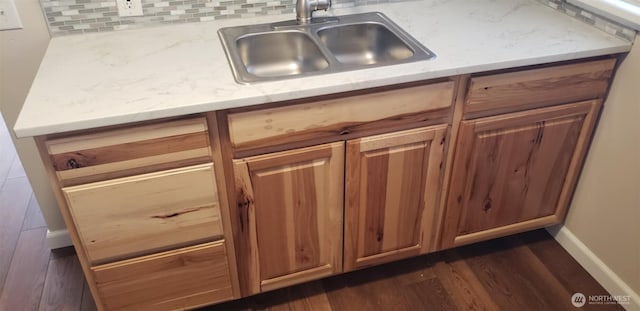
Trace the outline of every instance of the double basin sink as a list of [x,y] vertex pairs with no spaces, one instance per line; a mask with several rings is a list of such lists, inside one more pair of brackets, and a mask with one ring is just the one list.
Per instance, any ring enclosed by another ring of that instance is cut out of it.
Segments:
[[314,18],[311,23],[300,25],[295,21],[288,21],[275,23],[222,28],[218,32],[220,37],[236,81],[242,84],[348,71],[352,70],[432,59],[435,55],[380,12],[367,13],[334,17]]

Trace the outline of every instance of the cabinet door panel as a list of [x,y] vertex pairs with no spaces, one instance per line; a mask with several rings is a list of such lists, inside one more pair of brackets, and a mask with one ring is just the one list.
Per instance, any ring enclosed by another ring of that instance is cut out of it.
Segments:
[[444,243],[457,245],[561,222],[576,178],[579,166],[584,156],[586,142],[595,120],[594,116],[600,106],[599,100],[553,107],[462,122],[454,165],[451,189],[445,227]]
[[256,208],[257,228],[257,239],[259,247],[270,250],[260,255],[260,270],[262,279],[268,279],[318,266],[320,262],[320,235],[325,230],[317,222],[323,217],[318,217],[318,207],[327,206],[326,199],[323,195],[322,184],[326,178],[323,173],[324,167],[328,164],[326,159],[282,166],[277,168],[255,171],[252,180],[255,191],[255,200],[267,208]]
[[[364,256],[369,256],[388,251],[416,245],[419,241],[419,225],[420,213],[423,207],[418,189],[422,188],[423,162],[427,145],[423,142],[381,151],[368,152],[363,154],[361,165],[362,179],[361,190],[365,192],[361,197],[361,206],[367,206],[360,211],[360,218],[364,220],[360,225],[359,232],[363,237],[364,242],[359,245],[358,254]],[[393,208],[395,206],[405,208]]]
[[435,217],[436,205],[440,190],[442,151],[447,127],[443,126],[424,128],[352,140],[347,143],[347,189],[345,245],[345,271],[419,254],[431,250],[431,231]]
[[254,157],[234,161],[237,182],[238,200],[242,206],[239,212],[241,228],[246,228],[248,233],[241,239],[250,258],[244,262],[251,292],[276,288],[295,283],[302,279],[307,280],[332,274],[341,271],[343,178],[344,143],[340,142]]
[[[563,119],[492,130],[476,133],[475,139],[476,153],[473,159],[472,189],[469,193],[467,206],[459,230],[459,234],[467,234],[553,214],[561,189],[580,131],[584,116],[577,115],[568,117]],[[463,124],[462,131],[472,131],[473,125]]]

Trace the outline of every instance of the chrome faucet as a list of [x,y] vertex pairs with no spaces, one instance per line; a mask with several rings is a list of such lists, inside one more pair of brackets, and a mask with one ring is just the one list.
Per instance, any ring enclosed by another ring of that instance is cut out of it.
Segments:
[[304,25],[310,23],[312,18],[312,12],[320,10],[325,10],[325,11],[331,7],[331,0],[297,0],[296,5],[296,17],[298,24]]

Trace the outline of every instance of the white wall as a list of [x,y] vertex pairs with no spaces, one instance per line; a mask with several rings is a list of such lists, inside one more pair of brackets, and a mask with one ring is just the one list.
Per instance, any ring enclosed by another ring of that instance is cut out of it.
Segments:
[[[40,5],[38,0],[16,0],[16,4],[24,29],[0,31],[0,110],[12,134],[12,129],[48,44],[50,38]],[[44,169],[34,143],[32,139],[16,139],[13,134],[12,138],[41,208],[44,217],[50,231],[66,230],[62,217],[58,209]]]
[[640,309],[640,228],[640,34],[632,50],[619,67],[608,97],[597,129],[563,229],[558,232],[556,239],[606,288],[613,294],[635,296],[636,304],[632,309]]

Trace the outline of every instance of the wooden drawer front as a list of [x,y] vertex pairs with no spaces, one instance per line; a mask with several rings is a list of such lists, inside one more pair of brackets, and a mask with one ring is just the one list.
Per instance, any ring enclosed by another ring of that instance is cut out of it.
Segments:
[[[245,150],[289,143],[299,141],[330,137],[359,132],[365,133],[372,130],[397,126],[409,123],[423,122],[431,118],[441,117],[445,119],[452,102],[454,82],[443,82],[438,84],[425,85],[401,89],[309,103],[244,112],[232,113],[228,115],[231,143],[236,150]],[[443,111],[442,115],[425,113],[437,110]]]
[[616,60],[612,59],[530,70],[472,78],[466,100],[465,111],[465,117],[471,117],[488,114],[478,114],[478,112],[489,111],[496,113],[500,113],[555,104],[572,102],[603,97],[606,93]]
[[51,140],[46,142],[47,151],[51,155],[57,175],[63,186],[71,185],[115,178],[202,163],[211,162],[211,154],[206,122],[206,118],[196,118],[116,130],[106,131],[91,134]]
[[220,211],[212,163],[89,184],[63,188],[63,192],[89,260],[94,264],[142,255],[154,252],[217,239],[222,236],[222,228],[220,220]]
[[225,248],[224,241],[218,241],[201,245],[90,268],[94,274],[99,294],[106,310],[172,310],[198,306],[233,299],[229,269]]

